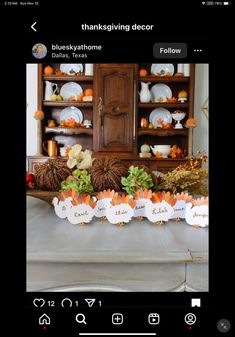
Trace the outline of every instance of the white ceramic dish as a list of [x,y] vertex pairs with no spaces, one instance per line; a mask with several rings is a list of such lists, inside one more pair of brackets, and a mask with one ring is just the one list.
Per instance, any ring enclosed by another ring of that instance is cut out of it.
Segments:
[[151,73],[155,75],[162,76],[166,76],[166,72],[167,73],[169,72],[173,77],[174,71],[174,65],[172,64],[152,64],[151,69]]
[[156,155],[157,152],[161,153],[163,158],[167,158],[171,151],[171,146],[169,145],[155,145],[152,147],[151,145],[151,149],[154,155]]
[[62,72],[72,76],[76,75],[76,73],[81,72],[83,72],[83,65],[81,64],[61,64],[60,67],[60,69]]
[[155,145],[151,147],[155,148],[159,148],[157,149],[164,148],[171,148],[171,145]]
[[162,128],[162,126],[159,122],[159,120],[163,120],[163,124],[166,125],[170,123],[172,123],[172,117],[169,111],[170,110],[168,110],[164,108],[155,108],[150,114],[149,118],[149,122],[155,126],[153,127]]
[[181,123],[180,124],[181,119],[182,121],[186,115],[186,113],[184,112],[179,113],[178,111],[178,113],[174,113],[173,112],[172,117],[176,122],[177,120],[177,124],[175,125],[175,129],[182,129],[183,127]]
[[156,85],[152,86],[150,90],[151,94],[151,101],[154,102],[166,102],[167,100],[167,98],[172,98],[172,92],[169,86],[165,84],[154,84]]
[[67,121],[71,118],[72,118],[78,123],[82,123],[83,119],[83,115],[80,109],[79,109],[75,107],[71,106],[72,107],[67,107],[61,111],[60,119],[60,123],[62,121]]
[[74,82],[68,82],[61,87],[60,94],[63,98],[63,100],[70,100],[68,99],[72,96],[74,96],[75,100],[77,100],[78,96],[83,93],[83,89],[82,88],[78,83]]

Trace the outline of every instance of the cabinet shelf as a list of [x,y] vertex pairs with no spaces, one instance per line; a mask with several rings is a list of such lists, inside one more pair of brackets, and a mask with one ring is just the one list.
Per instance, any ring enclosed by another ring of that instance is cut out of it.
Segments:
[[160,108],[158,107],[165,108],[187,108],[189,107],[189,103],[179,103],[181,102],[173,103],[169,103],[165,102],[167,103],[139,103],[138,106],[140,108]]
[[57,127],[45,127],[45,133],[51,133],[67,135],[78,135],[80,134],[93,135],[93,129],[91,128],[86,128],[78,127],[72,128],[59,126]]
[[60,75],[62,76],[54,75],[43,75],[43,80],[51,80],[56,81],[54,80],[63,81],[73,81],[88,82],[92,82],[94,78],[93,76],[72,76]]
[[188,134],[188,129],[162,129],[160,128],[156,129],[142,128],[138,128],[138,136],[146,135],[157,136],[173,136],[178,135],[187,136]]
[[85,102],[69,101],[59,101],[61,102],[55,101],[48,101],[44,100],[43,103],[44,106],[58,106],[65,107],[69,106],[84,107],[93,107],[93,102]]
[[190,78],[191,77],[174,77],[176,76],[170,77],[162,77],[154,76],[155,75],[151,76],[139,77],[139,81],[146,81],[163,83],[176,82],[189,82]]

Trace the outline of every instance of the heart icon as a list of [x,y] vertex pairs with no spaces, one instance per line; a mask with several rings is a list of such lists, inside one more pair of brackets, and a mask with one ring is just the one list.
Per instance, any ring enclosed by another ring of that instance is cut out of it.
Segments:
[[42,298],[35,298],[33,301],[34,306],[37,307],[43,307],[45,304],[45,300]]

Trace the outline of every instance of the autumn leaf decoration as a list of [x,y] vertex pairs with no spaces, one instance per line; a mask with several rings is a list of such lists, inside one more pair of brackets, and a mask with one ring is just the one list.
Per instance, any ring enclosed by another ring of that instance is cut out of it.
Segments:
[[162,158],[163,156],[161,152],[157,151],[155,155],[157,159],[158,158]]
[[184,158],[184,155],[183,150],[179,147],[176,146],[178,145],[173,145],[173,146],[169,155],[172,158]]
[[135,208],[136,204],[136,202],[133,198],[132,196],[123,194],[120,195],[117,193],[116,192],[112,199],[111,203],[114,207],[115,206],[119,205],[123,203],[125,204],[129,204],[131,208]]
[[164,192],[157,192],[153,193],[151,200],[154,203],[162,203],[160,202],[164,201],[173,206],[176,204],[177,200],[176,196],[168,191],[169,192],[162,191]]

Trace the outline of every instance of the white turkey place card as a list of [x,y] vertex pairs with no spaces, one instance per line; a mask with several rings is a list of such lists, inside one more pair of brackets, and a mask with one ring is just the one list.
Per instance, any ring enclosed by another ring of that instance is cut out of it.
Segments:
[[103,198],[105,199],[98,200],[95,208],[95,216],[99,218],[106,218],[106,214],[107,208],[110,208],[111,206],[111,202],[112,198]]
[[161,224],[168,221],[172,216],[174,212],[174,211],[173,207],[176,202],[176,198],[168,192],[156,192],[158,193],[153,193],[153,195],[151,199],[151,203],[150,203],[146,205],[146,216],[148,220],[154,223]]
[[75,225],[80,224],[82,225],[91,221],[94,215],[94,209],[97,203],[92,199],[90,195],[79,193],[72,189],[67,189],[69,190],[64,191],[59,194],[59,199],[54,196],[52,203],[53,203],[56,215],[61,218],[68,218],[69,222]]
[[179,219],[184,219],[185,217],[186,203],[190,201],[192,198],[193,197],[187,194],[189,193],[187,193],[181,192],[183,193],[178,193],[175,195],[177,200],[174,206],[173,205],[174,212],[171,218],[171,219],[175,219],[177,221],[181,220]]
[[208,201],[208,197],[204,198],[205,197],[198,199],[192,199],[192,201],[187,203],[186,206],[185,219],[188,224],[197,227],[205,227],[209,225],[209,212]]
[[94,209],[88,204],[82,204],[74,206],[67,211],[67,218],[70,223],[75,225],[79,224],[82,225],[90,222],[92,219],[94,215]]
[[95,209],[95,215],[96,217],[106,219],[106,214],[107,208],[110,208],[111,206],[112,197],[114,196],[115,192],[116,191],[112,190],[108,189],[110,190],[105,190],[102,192],[98,193],[97,198],[98,199],[97,202]]
[[134,208],[136,204],[136,201],[128,195],[126,196],[124,195],[120,196],[115,194],[111,202],[111,207],[107,209],[106,215],[109,222],[113,224],[117,224],[119,226],[123,226],[125,222],[126,223],[130,222],[130,221],[134,215]]
[[54,197],[52,201],[56,215],[60,218],[63,219],[67,218],[67,213],[68,209],[69,209],[73,206],[71,200],[72,202],[72,198],[70,197],[69,197],[64,200],[60,200],[56,197]]
[[137,191],[134,197],[135,197],[136,202],[136,206],[134,210],[134,217],[136,217],[140,219],[143,219],[143,217],[146,217],[146,206],[147,204],[151,204],[151,202],[150,200],[152,196],[152,191],[150,190],[145,189],[144,191],[142,190]]

